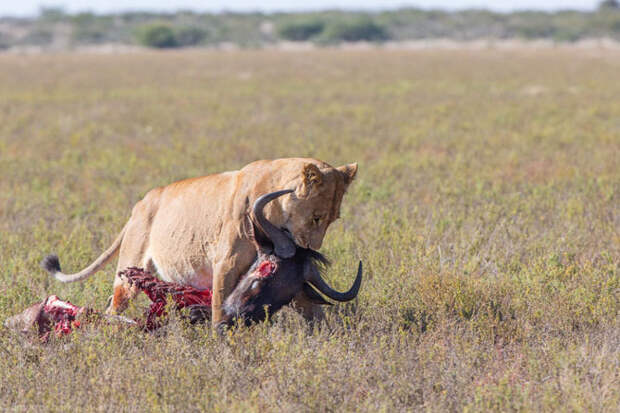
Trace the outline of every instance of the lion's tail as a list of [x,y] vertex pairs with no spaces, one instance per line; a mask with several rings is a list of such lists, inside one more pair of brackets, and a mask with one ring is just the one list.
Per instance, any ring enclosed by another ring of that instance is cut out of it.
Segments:
[[85,279],[102,269],[105,264],[118,253],[121,243],[126,231],[127,223],[117,237],[111,246],[94,261],[90,265],[79,272],[72,274],[66,274],[62,273],[58,256],[54,254],[50,254],[43,259],[40,266],[47,271],[58,280],[62,282],[73,282]]

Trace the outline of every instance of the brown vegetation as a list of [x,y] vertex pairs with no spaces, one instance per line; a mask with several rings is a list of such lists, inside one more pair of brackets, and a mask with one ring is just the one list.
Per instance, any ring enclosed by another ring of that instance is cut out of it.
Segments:
[[[150,188],[185,177],[238,168],[256,159],[311,155],[335,165],[358,160],[361,169],[342,206],[342,218],[331,226],[321,252],[335,261],[328,275],[335,288],[345,289],[358,258],[364,258],[365,280],[357,302],[328,308],[326,322],[312,325],[290,310],[279,313],[273,323],[235,331],[222,340],[208,328],[190,327],[182,320],[171,321],[161,333],[149,335],[115,328],[89,329],[40,347],[24,348],[14,336],[0,333],[0,407],[16,410],[105,410],[392,411],[616,411],[620,403],[619,356],[620,159],[620,55],[608,52],[553,51],[472,52],[394,51],[236,52],[176,52],[112,55],[0,56],[0,319],[4,319],[52,292],[78,305],[104,308],[114,269],[78,284],[61,285],[37,267],[44,253],[54,251],[67,258],[66,268],[80,268],[107,246],[126,220],[132,205]],[[142,299],[127,314],[140,315],[146,304]]]

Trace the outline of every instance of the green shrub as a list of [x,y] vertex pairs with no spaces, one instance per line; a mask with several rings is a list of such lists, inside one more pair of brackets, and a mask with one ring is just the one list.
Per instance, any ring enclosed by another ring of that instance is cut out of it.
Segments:
[[553,35],[553,40],[561,42],[574,42],[580,39],[583,35],[582,31],[578,29],[572,28],[562,28],[556,30]]
[[370,18],[366,16],[362,16],[350,20],[340,21],[336,21],[327,26],[322,36],[322,40],[327,43],[366,41],[378,42],[388,40],[390,37],[387,31],[383,26],[376,23]]
[[527,39],[533,39],[548,38],[553,36],[554,30],[553,28],[546,24],[536,25],[538,24],[530,24],[515,28],[516,34],[520,37]]
[[325,24],[322,20],[316,19],[309,19],[303,20],[286,21],[278,26],[277,29],[279,36],[287,40],[296,41],[306,41],[319,34],[324,30]]
[[56,6],[48,7],[44,6],[40,8],[39,13],[41,20],[49,22],[59,22],[65,19],[67,15],[65,11],[62,7],[54,7]]
[[169,25],[155,23],[144,26],[138,31],[138,41],[144,46],[156,48],[170,48],[177,47],[178,43],[173,29]]
[[104,43],[114,37],[114,27],[111,23],[111,19],[107,17],[101,17],[89,12],[83,12],[75,15],[71,17],[71,21],[73,28],[71,37],[74,42],[81,44],[93,44]]
[[604,10],[610,10],[608,9],[615,10],[620,10],[620,2],[617,0],[603,0],[599,5],[599,9]]
[[159,48],[169,48],[193,46],[202,43],[207,36],[207,32],[202,28],[194,26],[187,26],[175,28],[169,25],[160,23],[156,23],[143,26],[137,31],[137,37],[140,44],[150,47]]
[[39,46],[48,46],[53,42],[54,38],[54,34],[52,30],[45,27],[37,27],[30,31],[27,35],[20,39],[20,43],[23,44]]
[[190,46],[194,46],[202,43],[207,36],[207,32],[201,28],[193,26],[187,27],[182,27],[176,30],[174,34],[176,41],[177,45],[181,47]]

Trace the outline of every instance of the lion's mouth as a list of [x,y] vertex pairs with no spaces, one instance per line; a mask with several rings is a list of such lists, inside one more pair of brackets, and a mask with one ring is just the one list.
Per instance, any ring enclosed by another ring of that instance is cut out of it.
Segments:
[[282,231],[290,240],[294,242],[296,246],[307,249],[310,248],[309,243],[303,238],[297,238],[292,234],[288,228],[282,228]]

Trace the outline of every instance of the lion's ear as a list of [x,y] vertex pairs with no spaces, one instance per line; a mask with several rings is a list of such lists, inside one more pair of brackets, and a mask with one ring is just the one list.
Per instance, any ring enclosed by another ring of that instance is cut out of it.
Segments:
[[354,179],[358,170],[358,164],[356,163],[352,163],[350,164],[344,165],[337,168],[336,169],[342,174],[344,178],[345,188],[349,186],[349,185]]
[[322,185],[323,181],[323,175],[316,165],[312,164],[307,164],[303,166],[302,175],[302,180],[301,185],[297,188],[296,195],[300,198],[306,198],[310,196],[314,191]]

